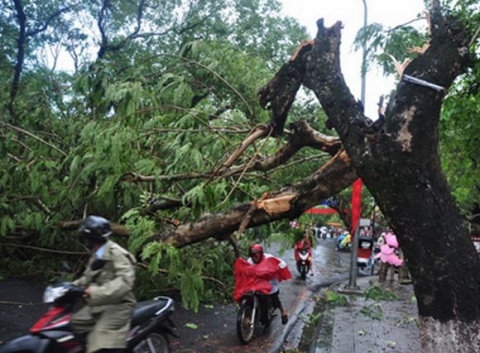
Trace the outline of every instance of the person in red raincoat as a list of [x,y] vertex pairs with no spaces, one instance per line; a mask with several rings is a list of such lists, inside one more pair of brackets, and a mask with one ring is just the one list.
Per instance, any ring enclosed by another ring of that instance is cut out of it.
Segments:
[[300,251],[304,249],[305,250],[307,250],[309,258],[308,265],[310,276],[314,276],[314,274],[312,264],[312,242],[307,232],[306,231],[304,237],[295,244],[294,252],[295,260],[297,264],[300,259]]
[[235,265],[235,283],[234,300],[239,302],[242,296],[246,291],[253,290],[259,291],[270,296],[273,306],[281,311],[282,324],[288,323],[288,316],[287,311],[283,306],[279,297],[279,281],[290,279],[292,276],[285,261],[270,254],[264,252],[262,244],[253,244],[249,250],[249,257],[247,261],[242,258],[237,259]]

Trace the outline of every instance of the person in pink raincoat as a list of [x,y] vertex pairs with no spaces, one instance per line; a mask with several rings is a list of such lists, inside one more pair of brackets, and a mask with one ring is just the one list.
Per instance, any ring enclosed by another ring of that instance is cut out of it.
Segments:
[[380,246],[380,252],[375,256],[375,260],[379,258],[382,263],[386,263],[393,266],[400,267],[404,261],[394,252],[398,247],[398,242],[396,237],[393,233],[389,232],[384,235],[385,243]]

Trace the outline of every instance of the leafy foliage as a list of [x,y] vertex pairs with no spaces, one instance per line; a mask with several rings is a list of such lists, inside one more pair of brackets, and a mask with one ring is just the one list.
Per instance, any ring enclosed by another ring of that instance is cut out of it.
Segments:
[[383,300],[390,301],[398,300],[398,297],[391,291],[386,290],[378,286],[370,286],[365,292],[365,300],[367,300],[371,299],[375,301],[379,301]]
[[[157,295],[159,291],[182,291],[185,306],[197,307],[200,301],[231,294],[233,253],[223,241],[211,240],[181,250],[152,240],[151,235],[171,230],[210,212],[219,212],[310,175],[322,162],[311,149],[302,150],[290,163],[268,172],[252,171],[221,178],[212,175],[241,143],[246,132],[255,126],[269,122],[269,113],[259,106],[257,92],[289,57],[298,43],[309,36],[295,20],[281,15],[278,0],[203,0],[195,2],[148,0],[145,8],[138,7],[142,2],[120,0],[103,11],[99,1],[67,2],[8,2],[0,13],[0,108],[0,261],[1,275],[20,273],[58,273],[58,263],[65,259],[76,264],[75,272],[80,273],[87,251],[64,223],[81,220],[88,214],[100,214],[129,229],[129,239],[115,238],[142,260],[138,275],[138,297]],[[452,93],[444,113],[445,131],[459,131],[452,118],[465,106],[462,117],[467,121],[476,111],[474,89],[469,99],[459,93],[479,79],[477,67],[460,87],[458,95]],[[420,42],[423,35],[408,29],[398,30],[399,40],[372,26],[372,34],[379,37],[371,44],[372,51],[383,46],[395,56],[408,45]],[[312,126],[322,127],[326,117],[311,94],[305,93],[291,109],[291,120],[306,118]],[[447,167],[457,198],[468,207],[467,191],[475,181],[475,171],[458,177],[461,160]],[[264,239],[271,234],[284,234],[291,241],[287,223],[278,223],[246,232],[238,244],[243,252],[250,242]],[[237,162],[246,165],[255,158],[266,158],[279,149],[286,141],[270,139],[247,150]],[[446,156],[455,158],[455,148],[470,148],[473,154],[476,140],[472,129],[470,146],[465,138],[460,145],[453,145],[459,134],[450,139],[452,145],[445,144]],[[467,17],[475,4],[469,0],[462,9]],[[20,10],[26,14],[25,24],[17,21]],[[475,167],[474,157],[463,161]],[[70,67],[60,66],[72,58]],[[27,35],[19,41],[21,32]]]
[[[0,125],[0,166],[4,172],[0,177],[0,262],[5,273],[25,272],[30,273],[53,266],[48,255],[57,250],[59,258],[70,253],[84,260],[86,251],[73,235],[60,231],[61,222],[80,220],[87,214],[100,214],[127,227],[130,233],[127,242],[117,238],[141,259],[138,290],[140,297],[160,290],[181,290],[186,306],[197,307],[200,300],[230,294],[233,259],[223,244],[204,244],[185,249],[177,249],[151,241],[151,235],[195,219],[207,210],[211,212],[227,209],[233,204],[261,194],[262,175],[256,172],[215,180],[207,178],[241,142],[244,133],[257,124],[268,122],[269,116],[258,104],[257,91],[306,35],[306,31],[293,20],[280,15],[278,1],[227,1],[207,0],[196,2],[149,0],[146,7],[139,7],[140,2],[121,1],[102,10],[99,2],[33,4],[29,1],[7,6],[0,16],[2,53],[0,57],[1,75],[0,105],[5,114]],[[18,67],[18,89],[13,97],[12,93],[13,67]],[[175,200],[177,206],[158,210],[153,209],[164,200]],[[132,174],[150,177],[150,181],[141,183],[127,181]],[[274,142],[264,145],[261,154],[268,155],[277,149]],[[26,26],[28,40],[17,42],[22,25]],[[65,71],[58,64],[72,57],[73,67]],[[26,24],[13,21],[19,11],[25,11]],[[273,175],[272,189],[284,182]],[[25,51],[24,61],[16,62],[19,50]],[[46,26],[36,33],[35,23]],[[252,152],[242,157],[246,162],[253,156]],[[162,278],[161,285],[150,278]],[[46,17],[53,21],[42,23]]]
[[338,293],[337,291],[331,290],[325,290],[326,291],[322,292],[322,297],[325,302],[331,305],[336,306],[345,306],[348,304],[348,300],[346,296]]
[[383,319],[383,312],[382,307],[378,303],[374,303],[374,304],[364,306],[360,311],[362,314],[376,320],[380,320]]

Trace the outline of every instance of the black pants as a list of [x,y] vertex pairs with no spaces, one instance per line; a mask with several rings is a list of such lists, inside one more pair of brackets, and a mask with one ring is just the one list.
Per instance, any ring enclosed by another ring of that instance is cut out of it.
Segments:
[[269,296],[272,302],[272,304],[275,309],[279,309],[282,310],[283,308],[283,307],[280,300],[279,295],[279,289],[278,291],[271,294]]
[[282,311],[283,307],[279,298],[279,291],[276,292],[268,295],[260,295],[258,296],[260,301],[261,307],[261,320],[264,324],[267,317],[268,308],[269,300],[274,308]]

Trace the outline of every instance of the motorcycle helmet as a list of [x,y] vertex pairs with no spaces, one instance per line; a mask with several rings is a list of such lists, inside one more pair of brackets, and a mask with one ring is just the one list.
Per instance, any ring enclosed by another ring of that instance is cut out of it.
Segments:
[[249,252],[249,254],[250,258],[254,259],[254,255],[260,253],[260,256],[258,261],[253,261],[257,263],[260,262],[263,257],[264,252],[263,247],[262,245],[258,244],[254,244],[250,247]]
[[99,216],[95,216],[91,215],[86,218],[78,230],[78,233],[89,242],[98,243],[105,243],[112,232],[110,222],[104,218]]

